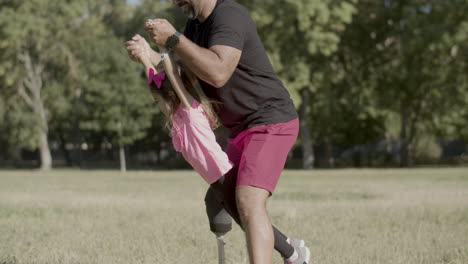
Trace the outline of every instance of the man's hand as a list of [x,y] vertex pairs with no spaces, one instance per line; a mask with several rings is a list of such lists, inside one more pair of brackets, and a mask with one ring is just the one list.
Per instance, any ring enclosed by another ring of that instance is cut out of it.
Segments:
[[145,28],[149,33],[152,39],[156,45],[164,47],[166,46],[167,39],[176,32],[176,29],[165,19],[149,19],[145,24]]
[[[153,51],[148,43],[144,38],[137,34],[133,38],[132,36],[132,40],[128,41],[125,43],[129,56],[135,61],[144,64],[149,64],[154,63],[154,51]],[[156,65],[158,64],[157,62]]]

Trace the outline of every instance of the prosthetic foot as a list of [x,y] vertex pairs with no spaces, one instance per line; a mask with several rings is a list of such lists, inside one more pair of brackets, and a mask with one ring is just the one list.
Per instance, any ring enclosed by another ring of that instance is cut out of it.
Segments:
[[216,237],[218,249],[218,263],[221,264],[225,264],[225,254],[224,247],[226,244],[225,237],[224,239],[224,234],[216,234]]

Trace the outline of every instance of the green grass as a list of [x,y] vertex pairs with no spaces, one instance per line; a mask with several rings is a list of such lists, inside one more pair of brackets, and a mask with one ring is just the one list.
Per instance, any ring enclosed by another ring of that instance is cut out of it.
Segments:
[[[21,263],[27,264],[40,263],[87,263],[111,264],[126,263],[178,263],[217,264],[216,242],[208,227],[203,200],[207,185],[192,171],[179,171],[129,172],[125,175],[115,171],[93,171],[57,170],[49,173],[34,171],[0,171],[0,264]],[[268,202],[273,223],[291,237],[302,237],[311,248],[315,263],[346,264],[387,263],[391,264],[434,263],[468,264],[468,169],[450,169],[285,171],[275,193]],[[229,264],[247,263],[245,244],[242,231],[237,226],[227,237],[226,253]],[[273,263],[282,263],[277,253]]]

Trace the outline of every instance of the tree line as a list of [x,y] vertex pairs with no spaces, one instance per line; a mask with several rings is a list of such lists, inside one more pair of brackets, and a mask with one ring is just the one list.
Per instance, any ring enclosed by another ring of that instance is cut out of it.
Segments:
[[[249,9],[274,67],[290,93],[297,107],[301,122],[300,136],[291,157],[301,168],[348,166],[409,166],[425,158],[435,160],[440,158],[440,140],[458,139],[465,148],[462,152],[468,153],[468,33],[468,2],[464,0],[441,1],[429,0],[385,0],[381,1],[359,0],[237,0]],[[0,160],[21,160],[24,150],[36,151],[41,168],[50,169],[55,158],[51,149],[59,150],[67,166],[79,166],[71,151],[78,150],[84,155],[92,155],[97,152],[119,157],[121,168],[125,169],[129,157],[153,155],[154,164],[161,166],[173,163],[177,155],[173,150],[159,111],[146,88],[140,66],[128,59],[123,43],[136,33],[146,36],[142,25],[147,18],[162,17],[174,23],[179,30],[183,31],[185,17],[168,1],[141,1],[136,4],[121,0],[0,0]],[[224,131],[217,131],[222,142]]]

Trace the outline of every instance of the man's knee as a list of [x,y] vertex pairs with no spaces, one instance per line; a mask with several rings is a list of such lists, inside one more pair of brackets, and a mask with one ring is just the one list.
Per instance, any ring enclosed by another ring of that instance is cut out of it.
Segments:
[[263,213],[266,209],[266,202],[269,195],[269,192],[263,189],[251,186],[242,185],[237,187],[236,192],[236,201],[239,213],[242,219],[247,219],[253,216],[257,213]]

